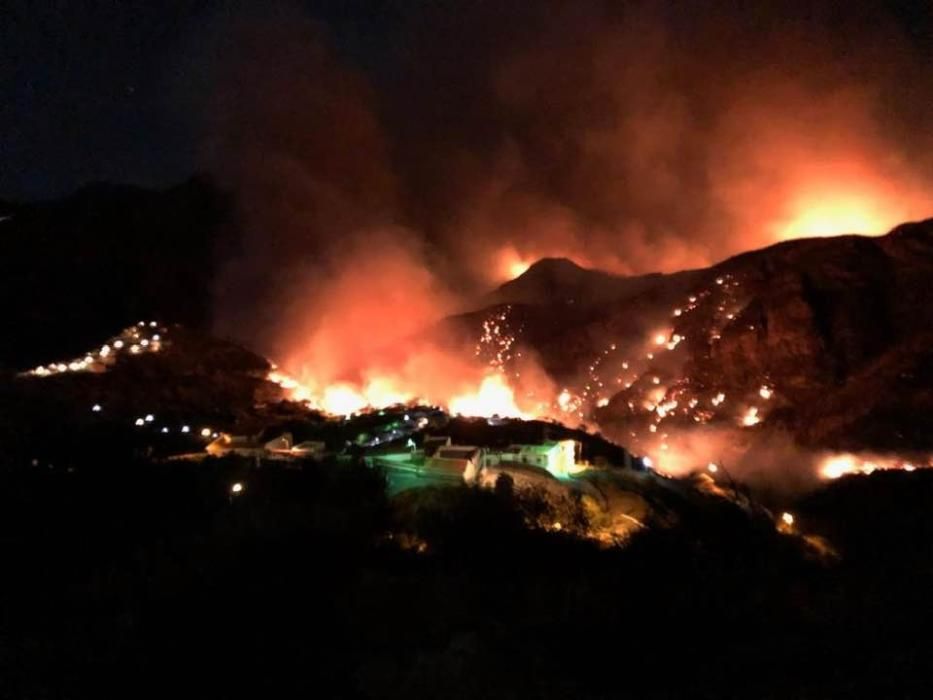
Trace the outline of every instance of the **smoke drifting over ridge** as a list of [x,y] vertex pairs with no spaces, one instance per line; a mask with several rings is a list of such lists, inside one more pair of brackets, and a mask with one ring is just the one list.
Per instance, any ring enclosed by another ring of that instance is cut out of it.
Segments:
[[846,232],[881,233],[900,221],[933,214],[931,136],[924,124],[933,86],[918,48],[881,6],[853,9],[819,1],[799,15],[780,2],[757,10],[596,1],[568,3],[446,3],[432,9],[400,9],[399,25],[376,69],[367,71],[332,50],[327,30],[290,9],[270,18],[242,18],[222,31],[206,153],[213,168],[238,195],[242,248],[231,257],[219,291],[222,330],[252,339],[292,368],[307,367],[317,383],[360,380],[388,356],[385,349],[453,309],[468,295],[508,278],[518,265],[545,256],[567,256],[582,264],[630,274],[705,265],[743,250],[791,237]]

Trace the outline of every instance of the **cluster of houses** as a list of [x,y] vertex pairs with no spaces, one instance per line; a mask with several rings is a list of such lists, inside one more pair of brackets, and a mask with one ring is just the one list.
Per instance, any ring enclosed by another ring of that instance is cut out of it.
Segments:
[[[406,415],[400,420],[392,420],[374,429],[374,436],[367,432],[360,433],[355,441],[346,443],[347,448],[336,452],[323,441],[309,441],[295,442],[291,433],[285,432],[270,440],[263,440],[261,435],[233,435],[222,433],[205,447],[207,454],[214,456],[235,455],[258,459],[280,459],[284,460],[319,459],[330,456],[340,459],[362,459],[367,465],[384,469],[389,479],[410,486],[437,483],[464,483],[492,487],[502,475],[507,475],[516,486],[546,485],[554,486],[588,469],[591,465],[581,458],[581,442],[574,439],[543,439],[537,442],[496,447],[454,443],[450,436],[429,434],[422,429],[427,426],[425,419]],[[625,463],[613,465],[625,468],[639,467],[638,460],[623,450],[619,450]],[[601,466],[603,458],[596,457],[596,466]]]
[[458,481],[485,486],[493,486],[501,474],[507,474],[518,485],[568,478],[588,468],[580,460],[580,443],[573,440],[546,441],[536,444],[511,445],[504,448],[495,448],[452,444],[451,438],[443,436],[425,436],[420,448],[410,445],[405,448],[389,448],[366,456],[367,463],[390,470],[404,470],[433,481]]
[[[420,448],[412,439],[403,444],[368,449],[362,459],[371,466],[380,466],[389,470],[402,470],[436,480],[462,481],[472,484],[493,484],[500,474],[508,474],[518,481],[522,481],[570,477],[586,468],[579,460],[580,443],[573,440],[546,441],[538,444],[511,445],[502,449],[453,444],[449,436],[424,436]],[[260,459],[320,459],[327,454],[326,443],[319,441],[306,441],[295,443],[291,434],[287,432],[264,442],[259,435],[234,435],[222,433],[206,446],[206,453],[212,456],[235,455]]]

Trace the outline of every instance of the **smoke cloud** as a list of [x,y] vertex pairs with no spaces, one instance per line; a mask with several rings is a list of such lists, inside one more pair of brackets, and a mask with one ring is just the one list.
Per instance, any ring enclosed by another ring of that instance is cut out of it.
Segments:
[[922,65],[928,59],[879,2],[840,9],[839,3],[755,3],[756,9],[673,2],[583,2],[403,4],[377,56],[361,61],[341,55],[329,29],[292,10],[226,22],[217,34],[205,154],[213,172],[238,195],[240,247],[228,252],[218,295],[221,330],[247,339],[317,382],[363,381],[373,367],[400,362],[391,349],[401,341],[537,258],[556,255],[625,274],[703,266],[737,252],[791,237],[852,231],[878,234],[901,221],[933,215],[931,136],[925,127],[933,86]]

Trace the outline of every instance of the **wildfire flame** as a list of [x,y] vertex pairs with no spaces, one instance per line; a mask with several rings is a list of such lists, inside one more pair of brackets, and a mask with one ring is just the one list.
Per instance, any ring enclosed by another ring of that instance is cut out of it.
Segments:
[[[414,403],[433,403],[429,400],[417,397],[399,390],[390,378],[375,378],[361,388],[345,382],[328,385],[317,393],[276,368],[267,375],[267,379],[283,388],[290,399],[305,402],[312,406],[332,415],[349,415],[371,409],[379,409],[395,405]],[[534,417],[533,413],[520,409],[516,401],[515,392],[502,373],[492,372],[483,377],[477,388],[461,392],[440,403],[445,404],[450,414],[481,417],[499,416],[528,419]]]
[[867,475],[879,470],[896,470],[913,471],[918,468],[923,468],[933,466],[933,458],[925,461],[911,461],[897,457],[869,456],[862,456],[850,453],[831,454],[821,460],[818,471],[821,476],[826,479],[836,479],[844,476],[858,474]]
[[530,417],[517,406],[513,390],[508,385],[504,377],[499,373],[486,376],[476,391],[463,394],[453,397],[447,405],[452,414],[489,417],[494,416],[520,418],[526,419]]

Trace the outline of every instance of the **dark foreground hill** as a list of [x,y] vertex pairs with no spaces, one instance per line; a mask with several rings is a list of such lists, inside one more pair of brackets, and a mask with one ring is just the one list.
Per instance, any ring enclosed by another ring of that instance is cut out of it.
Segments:
[[[602,549],[568,534],[527,529],[515,494],[458,487],[415,492],[401,504],[388,503],[378,472],[328,463],[288,469],[228,459],[189,464],[113,459],[101,452],[94,467],[65,472],[42,470],[0,474],[0,518],[6,571],[0,579],[0,694],[4,697],[197,697],[462,698],[648,698],[929,697],[931,560],[924,538],[933,528],[928,507],[902,508],[930,491],[929,473],[867,476],[857,489],[842,481],[800,507],[804,522],[838,538],[846,546],[841,560],[814,558],[811,548],[723,501],[698,510],[678,527],[638,534],[626,549]],[[860,523],[869,512],[874,526]]]

